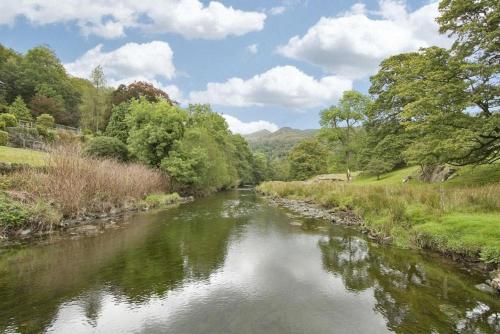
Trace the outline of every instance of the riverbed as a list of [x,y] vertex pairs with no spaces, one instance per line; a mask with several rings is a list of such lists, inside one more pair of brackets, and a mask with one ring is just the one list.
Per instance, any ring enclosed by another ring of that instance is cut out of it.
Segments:
[[498,297],[478,290],[473,286],[486,280],[482,273],[468,271],[459,265],[439,256],[377,244],[352,228],[334,225],[321,219],[305,218],[270,203],[252,191],[241,190],[222,193],[173,208],[129,216],[117,223],[116,227],[87,236],[69,236],[36,244],[28,244],[0,249],[0,333],[358,333],[500,333],[500,301]]

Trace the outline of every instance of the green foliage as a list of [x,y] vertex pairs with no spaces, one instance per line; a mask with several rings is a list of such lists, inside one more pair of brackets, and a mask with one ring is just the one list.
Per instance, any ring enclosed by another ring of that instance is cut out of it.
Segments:
[[127,114],[129,110],[129,103],[123,102],[118,105],[113,107],[111,114],[110,119],[107,125],[105,133],[108,136],[117,138],[126,144],[128,137],[129,129],[126,121],[125,120]]
[[6,126],[6,123],[2,120],[0,120],[0,130],[4,130]]
[[4,193],[0,193],[0,227],[3,229],[15,228],[24,224],[29,220],[30,216],[30,212],[21,203],[10,198]]
[[230,158],[224,150],[223,143],[218,143],[215,137],[205,128],[192,127],[188,129],[182,139],[178,140],[168,158],[163,160],[161,166],[178,183],[188,186],[192,191],[199,192],[209,192],[234,186],[238,183],[238,176],[235,168]]
[[370,98],[356,91],[345,91],[337,106],[333,106],[321,112],[321,118],[320,122],[322,129],[321,136],[334,145],[338,145],[340,152],[338,152],[346,169],[347,179],[350,180],[351,176],[350,170],[354,153],[358,153],[359,149],[354,143],[360,142],[355,140],[355,135],[357,134],[356,127],[359,127],[365,118],[371,103]]
[[9,134],[5,131],[0,130],[0,146],[6,146],[9,140]]
[[153,103],[141,98],[141,100],[133,100],[130,105],[130,111],[126,118],[126,122],[129,129],[128,146],[131,153],[141,161],[152,166],[159,166],[163,160],[168,156],[173,147],[175,141],[180,140],[184,133],[188,118],[187,112],[164,101]]
[[91,80],[86,82],[81,82],[82,98],[82,102],[80,106],[81,119],[80,124],[82,128],[91,130],[95,133],[99,133],[105,129],[111,112],[111,101],[112,89],[106,86],[106,79],[102,68],[100,65],[93,69],[90,75]]
[[29,110],[21,96],[18,96],[14,101],[9,107],[8,112],[16,117],[16,119],[21,120],[30,121],[32,120],[32,116]]
[[175,193],[163,194],[151,194],[147,196],[144,200],[145,204],[151,207],[157,207],[171,204],[178,203],[182,198],[178,193],[174,192]]
[[318,139],[310,139],[301,142],[294,147],[290,153],[288,158],[290,162],[290,175],[292,179],[303,180],[309,178],[315,175],[326,173],[327,167],[328,150]]
[[17,120],[15,115],[7,113],[2,113],[4,114],[0,114],[0,121],[4,122],[6,128],[7,127],[16,127],[18,124]]
[[45,128],[50,129],[55,127],[55,122],[54,117],[48,114],[42,114],[36,118],[36,123],[37,125]]
[[128,151],[127,147],[123,142],[118,139],[113,137],[100,136],[94,138],[90,140],[85,150],[87,154],[94,157],[105,158],[110,158],[125,161],[128,159]]
[[384,160],[380,158],[374,157],[372,157],[366,166],[365,171],[372,175],[376,175],[378,180],[379,179],[381,174],[383,174],[392,170],[393,169],[393,165],[391,163]]

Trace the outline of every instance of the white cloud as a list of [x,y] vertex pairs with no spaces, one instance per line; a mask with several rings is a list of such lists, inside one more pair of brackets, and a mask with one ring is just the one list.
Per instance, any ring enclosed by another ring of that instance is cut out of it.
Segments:
[[282,6],[276,6],[278,7],[274,7],[270,9],[269,10],[269,14],[274,15],[279,15],[283,14],[286,10],[286,7]]
[[404,3],[393,0],[381,0],[379,4],[379,10],[374,13],[376,19],[372,17],[363,4],[355,4],[351,10],[336,17],[323,17],[302,36],[296,36],[291,38],[286,45],[279,46],[277,50],[280,54],[293,59],[305,61],[318,66],[331,73],[352,78],[362,78],[375,72],[381,60],[392,55],[434,45],[448,47],[451,43],[449,38],[438,33],[438,26],[435,20],[438,14],[438,3],[432,3],[424,6],[412,12],[408,11]]
[[252,45],[248,45],[246,48],[247,51],[253,54],[257,54],[258,52],[258,44],[250,44]]
[[235,117],[225,114],[221,116],[223,116],[228,124],[230,130],[234,133],[245,134],[249,134],[257,131],[264,130],[268,130],[272,132],[276,131],[280,128],[275,124],[267,121],[261,120],[248,122],[244,122]]
[[148,82],[168,93],[171,98],[179,102],[183,102],[183,98],[181,90],[175,85],[165,85],[160,82],[161,79],[172,79],[177,74],[173,62],[173,52],[168,43],[159,41],[152,41],[154,42],[140,44],[136,43],[128,43],[114,50],[107,52],[103,51],[103,46],[100,44],[91,49],[71,63],[64,64],[69,73],[75,76],[89,78],[91,71],[97,66],[101,64],[109,86],[116,87],[121,84],[129,84],[135,81],[141,81]]
[[92,34],[107,38],[121,37],[126,34],[126,30],[134,28],[152,32],[162,33],[167,32],[178,33],[188,38],[222,39],[229,35],[242,35],[252,31],[262,31],[267,14],[258,12],[244,11],[228,7],[217,1],[212,1],[205,5],[199,0],[166,0],[162,1],[152,0],[122,0],[118,1],[100,0],[2,0],[0,7],[0,24],[14,24],[17,17],[24,17],[36,25],[75,22],[83,34],[88,35]]
[[152,41],[154,42],[140,44],[136,43],[128,43],[114,50],[107,52],[102,50],[103,46],[101,43],[81,56],[72,63],[65,64],[66,69],[73,75],[81,77],[88,77],[93,69],[100,64],[103,68],[104,72],[108,79],[116,81],[125,80],[134,77],[141,77],[151,81],[157,78],[172,79],[175,75],[175,68],[173,64],[173,52],[168,43],[159,41]]
[[313,108],[335,102],[344,91],[352,88],[352,80],[335,76],[328,76],[317,80],[293,66],[279,66],[246,80],[235,77],[221,83],[208,83],[205,91],[195,91],[190,93],[189,97],[192,102],[242,107],[247,106],[278,106],[292,108],[299,112],[304,108]]

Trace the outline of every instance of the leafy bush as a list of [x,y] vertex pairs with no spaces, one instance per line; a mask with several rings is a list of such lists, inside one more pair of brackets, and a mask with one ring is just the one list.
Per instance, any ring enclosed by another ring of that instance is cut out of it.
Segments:
[[0,120],[0,130],[4,130],[6,126],[5,122],[2,120]]
[[37,126],[42,127],[49,129],[50,128],[54,128],[55,124],[55,122],[54,117],[48,114],[42,114],[36,118],[36,122]]
[[30,214],[28,210],[19,202],[15,201],[4,194],[0,192],[0,228],[6,229],[20,226],[25,223],[29,220]]
[[17,126],[18,123],[15,115],[6,113],[2,113],[4,114],[0,114],[0,121],[2,121],[5,123],[5,127],[13,127]]
[[117,138],[104,136],[94,137],[96,138],[91,139],[86,149],[86,153],[91,156],[95,157],[104,158],[111,158],[123,161],[126,161],[128,158],[128,150],[125,144]]
[[8,142],[9,138],[9,134],[7,132],[3,131],[0,130],[0,146],[6,146]]

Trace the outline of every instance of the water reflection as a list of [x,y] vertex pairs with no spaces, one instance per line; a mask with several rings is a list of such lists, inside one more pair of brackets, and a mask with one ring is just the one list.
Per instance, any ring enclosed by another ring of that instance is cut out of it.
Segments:
[[346,287],[353,291],[363,291],[371,289],[376,300],[375,311],[385,316],[388,328],[397,333],[492,333],[500,331],[500,315],[499,302],[496,297],[486,295],[472,288],[472,278],[456,271],[452,265],[443,260],[436,259],[432,262],[426,260],[412,251],[406,251],[388,247],[383,247],[367,241],[351,230],[332,227],[329,237],[319,241],[319,246],[322,252],[325,269],[342,278]]
[[[286,333],[379,333],[449,333],[453,331],[468,333],[492,333],[498,325],[498,300],[471,289],[473,277],[462,274],[449,264],[426,260],[414,253],[371,244],[354,231],[306,220],[301,228],[290,224],[291,220],[284,211],[268,205],[250,192],[231,192],[208,198],[168,211],[131,217],[129,227],[93,237],[61,242],[51,245],[4,250],[0,257],[0,332],[113,333]],[[330,228],[328,233],[319,230]]]

